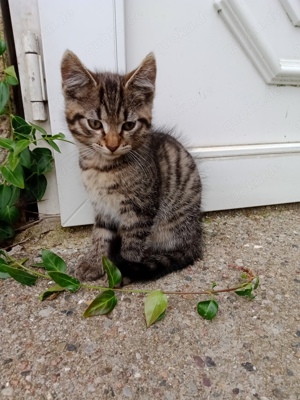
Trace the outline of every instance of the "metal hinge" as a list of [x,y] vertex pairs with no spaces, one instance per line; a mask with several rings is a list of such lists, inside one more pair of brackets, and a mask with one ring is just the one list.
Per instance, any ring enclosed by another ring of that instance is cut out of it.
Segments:
[[28,77],[29,96],[32,107],[32,116],[33,120],[39,121],[43,121],[47,120],[46,103],[47,98],[46,95],[46,91],[44,75],[43,71],[42,58],[40,54],[39,47],[38,36],[33,32],[28,31],[23,34],[23,43],[25,56],[26,66]]

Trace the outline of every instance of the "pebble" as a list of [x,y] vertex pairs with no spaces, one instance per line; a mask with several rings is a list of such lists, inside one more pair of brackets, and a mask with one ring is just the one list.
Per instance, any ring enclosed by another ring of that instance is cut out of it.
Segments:
[[55,310],[51,307],[46,307],[48,308],[43,309],[40,311],[39,311],[38,315],[41,317],[49,317],[52,313]]
[[122,392],[125,397],[130,398],[133,396],[132,392],[130,388],[126,386],[127,387],[124,387]]
[[1,390],[1,394],[4,396],[12,396],[14,391],[12,387],[7,387]]

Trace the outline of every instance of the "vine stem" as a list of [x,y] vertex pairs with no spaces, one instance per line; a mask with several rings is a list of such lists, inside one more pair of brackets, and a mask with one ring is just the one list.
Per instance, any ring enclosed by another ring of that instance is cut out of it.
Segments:
[[[190,291],[186,292],[178,291],[169,291],[161,290],[162,293],[169,295],[202,295],[207,294],[212,295],[220,293],[229,292],[235,291],[244,287],[253,281],[256,277],[254,276],[250,278],[250,279],[243,283],[237,286],[231,288],[223,289],[212,290],[196,291]],[[105,287],[86,284],[82,283],[81,287],[94,290],[108,290],[110,289],[114,291],[128,293],[150,293],[158,289],[151,290],[147,289],[129,289],[111,288]]]
[[47,275],[43,274],[33,270],[32,269],[27,267],[21,263],[20,263],[13,258],[6,254],[6,256],[11,262],[27,272],[32,274],[38,277],[49,280],[52,279]]
[[[156,290],[160,290],[163,293],[167,295],[205,295],[203,294],[214,295],[220,293],[230,292],[235,291],[244,287],[251,283],[256,277],[251,273],[250,277],[244,282],[237,286],[229,288],[223,289],[212,289],[201,291],[189,291],[185,292],[179,291],[167,291],[159,289],[134,289],[112,288],[88,284],[84,283],[80,283],[80,287],[93,290],[101,290],[99,291],[112,290],[117,292],[126,293],[137,293],[145,294],[150,293]],[[7,255],[6,255],[8,259],[20,268],[36,276],[44,279],[51,280],[49,276],[38,272],[31,269]]]

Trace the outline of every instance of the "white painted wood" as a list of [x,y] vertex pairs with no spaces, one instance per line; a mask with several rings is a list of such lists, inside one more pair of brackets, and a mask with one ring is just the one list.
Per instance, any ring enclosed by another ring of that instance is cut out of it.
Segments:
[[[105,69],[124,72],[125,66],[123,0],[89,0],[88,4],[80,0],[53,0],[50,5],[49,0],[39,0],[39,10],[42,29],[42,37],[49,107],[52,130],[56,132],[60,131],[66,134],[68,140],[73,140],[64,118],[64,102],[61,89],[60,63],[64,50],[69,49],[76,53],[90,70]],[[62,226],[69,226],[93,223],[93,211],[82,184],[78,165],[77,152],[75,145],[64,143],[61,146],[61,154],[55,154]],[[55,42],[55,51],[52,50]]]
[[289,18],[295,27],[300,27],[300,4],[299,0],[280,0],[280,2]]
[[[12,22],[14,39],[18,64],[20,86],[21,88],[23,102],[25,118],[28,121],[34,122],[37,116],[41,117],[42,110],[40,105],[36,104],[33,109],[30,99],[27,69],[26,64],[24,42],[24,34],[29,31],[33,32],[38,37],[40,37],[40,25],[38,11],[37,0],[9,0],[10,11]],[[57,185],[55,169],[52,172],[47,174],[47,189],[43,201],[38,203],[38,209],[41,214],[59,214],[59,206]],[[51,134],[50,120],[45,121],[39,121],[38,124]],[[41,50],[36,41],[36,47],[41,53]],[[47,118],[47,106],[46,108],[44,117]],[[42,146],[47,147],[46,143]]]
[[265,81],[266,83],[274,85],[300,85],[300,59],[294,60],[286,60],[282,59],[278,60],[273,50],[271,45],[261,33],[256,33],[256,22],[251,13],[250,7],[242,0],[215,0],[214,6],[232,33]]
[[[298,83],[300,51],[297,46],[300,31],[290,24],[280,4],[271,0],[219,0],[215,9],[213,3],[191,0],[187,3],[173,0],[129,0],[103,1],[90,0],[88,4],[82,0],[47,1],[39,0],[39,4],[51,124],[53,132],[63,131],[72,140],[64,120],[64,109],[59,68],[61,57],[66,48],[73,50],[90,69],[109,69],[122,72],[131,70],[137,66],[147,53],[154,51],[157,59],[158,71],[154,116],[154,125],[177,126],[183,141],[197,160],[203,182],[203,209],[207,211],[289,202],[300,200],[299,186],[300,146],[299,87],[290,86]],[[93,223],[93,213],[80,179],[76,147],[66,143],[61,146],[63,154],[56,156],[56,162],[63,226]],[[257,63],[255,69],[245,55],[246,50]],[[228,30],[228,25],[237,36],[242,35],[240,41]],[[220,19],[225,16],[229,22],[227,27]],[[276,84],[276,78],[282,86],[266,85],[266,82]]]
[[296,175],[300,169],[300,153],[291,153],[286,155],[282,154],[251,156],[244,156],[212,158],[205,158],[199,161],[199,168],[202,172],[203,194],[203,210],[206,211],[247,207],[251,204],[257,206],[294,202],[298,202],[300,198],[300,188],[299,181],[296,180]]

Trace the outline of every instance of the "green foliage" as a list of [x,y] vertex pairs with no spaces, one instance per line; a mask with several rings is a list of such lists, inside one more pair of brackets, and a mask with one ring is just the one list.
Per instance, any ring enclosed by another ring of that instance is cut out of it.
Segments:
[[98,315],[102,315],[110,313],[115,307],[117,304],[117,298],[114,291],[109,289],[102,292],[95,298],[84,312],[83,316],[85,317],[89,317]]
[[161,319],[164,314],[168,304],[167,296],[160,290],[155,290],[147,295],[145,298],[144,303],[144,310],[146,321],[146,323],[147,327],[148,327],[155,323],[156,321]]
[[[64,134],[48,135],[46,131],[41,127],[32,123],[28,123],[22,117],[11,115],[11,134],[10,138],[0,138],[0,148],[5,149],[8,154],[0,166],[0,243],[14,236],[14,228],[21,215],[20,209],[21,205],[42,200],[47,187],[47,180],[45,175],[53,168],[53,158],[50,148],[36,147],[40,141],[44,141],[55,150],[61,152],[55,141],[57,140],[66,141]],[[6,50],[6,43],[0,38],[0,54],[3,58],[4,70],[4,76],[0,83],[0,115],[5,114],[10,115],[10,87],[19,84],[19,82],[13,65],[6,67],[4,54]]]
[[213,299],[209,300],[207,300],[199,302],[197,305],[197,310],[198,314],[204,318],[204,319],[211,320],[217,315],[218,309],[218,303]]
[[[95,286],[82,283],[77,279],[71,276],[66,273],[67,267],[65,261],[53,252],[44,249],[42,252],[42,262],[31,266],[31,269],[25,266],[27,259],[18,261],[9,256],[5,251],[0,250],[0,279],[6,279],[10,277],[24,285],[30,286],[35,284],[38,278],[53,280],[55,284],[42,293],[38,298],[42,301],[56,297],[59,293],[64,291],[75,292],[82,288],[98,290],[100,292],[92,301],[83,313],[83,318],[107,314],[115,308],[118,302],[117,296],[117,292],[147,293],[144,300],[144,312],[147,328],[165,317],[168,304],[167,294],[172,295],[181,295],[184,293],[178,292],[170,292],[159,290],[150,291],[146,290],[115,288],[115,286],[120,284],[122,279],[121,273],[115,265],[106,257],[102,258],[103,267],[107,274],[109,287]],[[198,302],[197,307],[198,314],[207,320],[211,320],[218,314],[219,304],[213,297],[220,292],[234,292],[238,295],[254,299],[252,292],[259,286],[259,278],[253,275],[250,270],[246,270],[242,275],[243,282],[237,287],[226,289],[214,290],[217,285],[214,281],[209,291],[185,293],[195,295],[210,294],[211,299]],[[1,193],[6,203],[13,199],[13,195],[6,190]],[[39,269],[44,269],[45,273],[41,273]]]

